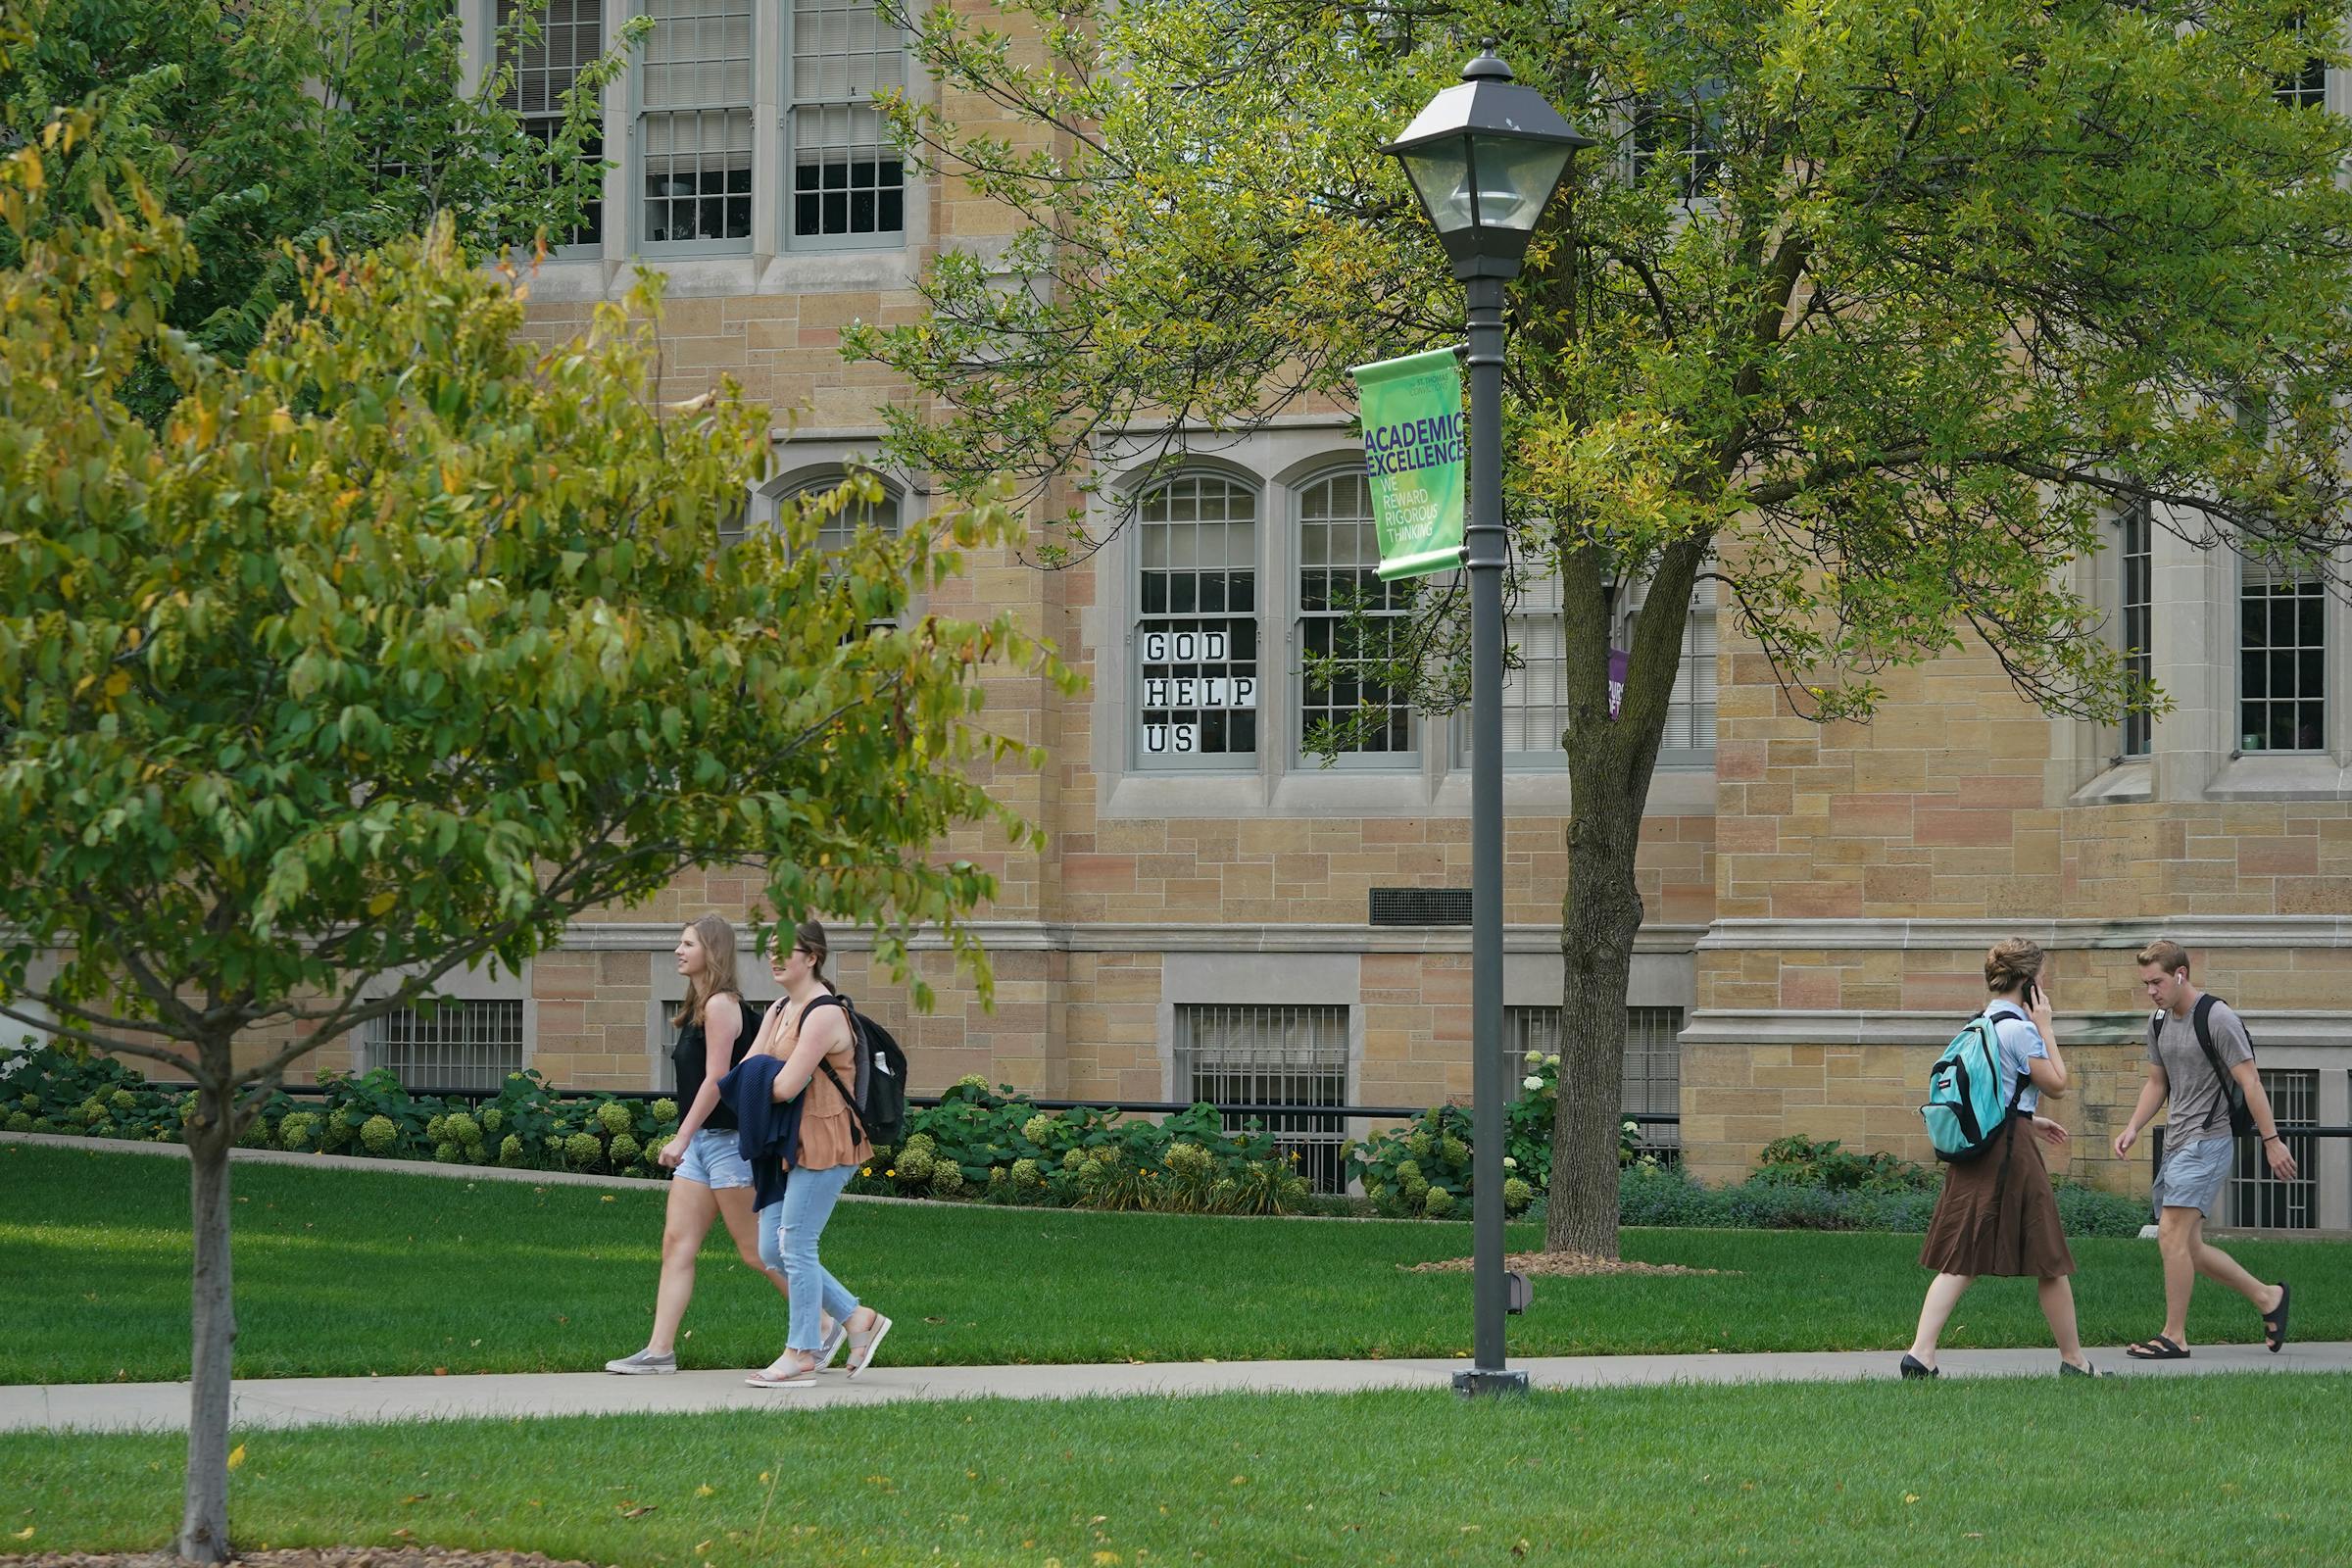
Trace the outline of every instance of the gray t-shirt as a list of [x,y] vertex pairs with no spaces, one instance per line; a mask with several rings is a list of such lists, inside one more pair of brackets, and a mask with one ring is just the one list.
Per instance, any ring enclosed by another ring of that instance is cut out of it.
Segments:
[[[2217,1077],[2198,1040],[2192,1009],[2189,1015],[2180,1017],[2167,1011],[2154,1015],[2162,1020],[2149,1058],[2167,1073],[2171,1106],[2166,1135],[2166,1151],[2213,1138],[2230,1136],[2229,1107],[2221,1079]],[[2216,1000],[2207,1018],[2215,1054],[2226,1072],[2237,1063],[2254,1059],[2250,1039],[2241,1019],[2227,1004]]]

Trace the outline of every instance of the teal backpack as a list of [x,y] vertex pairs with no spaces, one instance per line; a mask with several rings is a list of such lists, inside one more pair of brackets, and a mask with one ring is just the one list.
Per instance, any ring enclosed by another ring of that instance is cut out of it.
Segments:
[[1993,1019],[1984,1013],[1971,1019],[1938,1056],[1931,1072],[1928,1102],[1920,1108],[1937,1159],[1954,1163],[1972,1161],[1987,1152],[2007,1125],[2031,1078],[2017,1074],[2013,1085],[2001,1065]]

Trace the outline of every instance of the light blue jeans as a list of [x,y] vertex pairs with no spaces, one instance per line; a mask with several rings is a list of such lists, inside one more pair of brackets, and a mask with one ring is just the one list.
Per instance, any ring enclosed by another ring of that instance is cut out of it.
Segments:
[[858,1168],[854,1162],[824,1169],[791,1170],[783,1201],[760,1210],[758,1230],[762,1261],[770,1269],[782,1274],[790,1287],[788,1348],[814,1354],[821,1347],[820,1314],[828,1314],[838,1323],[847,1323],[859,1301],[825,1269],[818,1258],[818,1241],[840,1196]]

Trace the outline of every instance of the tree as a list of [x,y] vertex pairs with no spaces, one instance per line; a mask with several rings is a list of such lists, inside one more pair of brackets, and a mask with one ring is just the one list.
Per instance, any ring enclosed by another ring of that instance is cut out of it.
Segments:
[[[1351,404],[1348,367],[1459,340],[1461,296],[1400,173],[1377,152],[1484,39],[1604,147],[1582,158],[1510,293],[1505,477],[1520,570],[1557,578],[1568,644],[1569,883],[1562,909],[1566,1033],[1548,1245],[1613,1255],[1623,1001],[1641,907],[1634,858],[1694,586],[1711,581],[1771,660],[1790,708],[1815,718],[1867,719],[1882,696],[1873,674],[1979,641],[2043,709],[2101,717],[2161,703],[2056,569],[2095,549],[2102,511],[2143,501],[2182,536],[2330,571],[2326,555],[2344,542],[2352,202],[2336,181],[2352,125],[2273,93],[2338,49],[2299,1],[1771,0],[1008,0],[1009,24],[945,5],[910,21],[945,100],[991,104],[993,122],[902,102],[892,121],[924,166],[1013,208],[1022,230],[1002,258],[947,253],[927,274],[925,318],[850,338],[923,393],[891,416],[902,461],[974,482],[999,473],[1087,485],[1089,439],[1104,428],[1158,423],[1174,456],[1193,430],[1246,430],[1286,410]],[[1446,590],[1426,593],[1394,673],[1400,696],[1440,710],[1463,699],[1462,617]],[[1645,582],[1619,716],[1606,702],[1612,596]],[[1048,562],[1079,559],[1107,534],[1073,510]]]
[[[512,64],[540,41],[536,9],[519,9],[500,36],[499,63],[470,94],[463,90],[459,7],[436,0],[8,0],[29,36],[0,68],[0,121],[15,141],[38,131],[60,108],[89,107],[99,115],[91,136],[53,160],[51,214],[89,217],[100,190],[122,203],[129,171],[187,227],[197,258],[176,290],[167,318],[215,353],[233,357],[252,347],[278,305],[296,296],[299,276],[286,243],[307,254],[323,240],[350,254],[425,228],[437,213],[452,217],[461,243],[483,254],[571,232],[583,222],[603,181],[600,98],[653,24],[636,18],[599,58],[585,63],[558,114],[523,119]],[[172,386],[152,360],[128,387],[127,402],[151,421],[172,402]]]
[[[986,998],[989,972],[964,919],[995,888],[984,869],[931,853],[949,831],[975,823],[1029,848],[1037,835],[975,779],[982,766],[1030,755],[981,726],[981,679],[1008,661],[1068,678],[1007,616],[975,623],[913,613],[912,596],[958,569],[960,549],[1004,538],[1010,514],[988,504],[896,539],[866,529],[845,552],[815,551],[822,503],[720,555],[718,530],[765,461],[768,416],[727,386],[667,410],[654,402],[656,291],[650,278],[574,342],[543,352],[520,343],[525,288],[511,270],[476,268],[447,224],[348,263],[327,252],[301,269],[302,309],[284,308],[239,367],[208,355],[165,325],[172,285],[195,265],[182,223],[125,175],[136,209],[80,220],[54,210],[44,168],[86,147],[88,118],[66,117],[0,165],[0,212],[20,260],[0,273],[0,1016],[169,1068],[197,1085],[187,1133],[194,1203],[193,1412],[181,1554],[212,1562],[228,1554],[225,1455],[231,1343],[228,1153],[289,1063],[474,965],[514,968],[587,909],[643,903],[689,866],[757,866],[774,911],[829,910],[872,926],[882,959],[910,981],[904,935],[916,922],[942,926]],[[152,355],[179,394],[159,430],[124,409],[123,382]]]

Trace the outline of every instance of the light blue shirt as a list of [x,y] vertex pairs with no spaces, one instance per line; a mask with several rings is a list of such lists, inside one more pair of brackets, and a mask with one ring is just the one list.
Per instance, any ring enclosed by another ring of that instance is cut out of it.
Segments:
[[[2004,999],[1990,1003],[1985,1010],[1986,1017],[1992,1021],[1999,1054],[1999,1063],[2004,1072],[2026,1075],[2033,1059],[2048,1059],[2048,1048],[2022,1007],[2014,1002]],[[2029,1083],[2019,1100],[2018,1108],[2028,1111],[2037,1110],[2039,1092]]]

